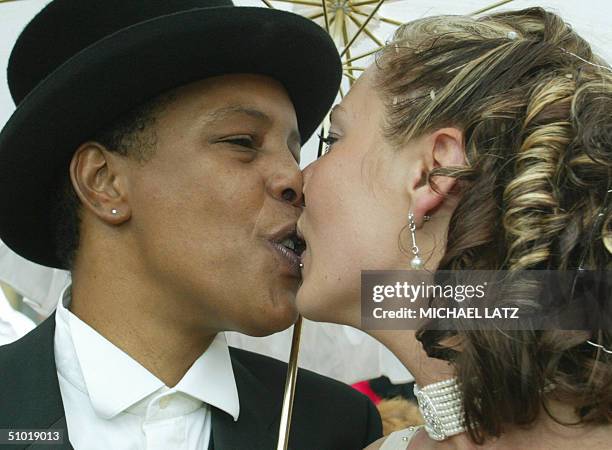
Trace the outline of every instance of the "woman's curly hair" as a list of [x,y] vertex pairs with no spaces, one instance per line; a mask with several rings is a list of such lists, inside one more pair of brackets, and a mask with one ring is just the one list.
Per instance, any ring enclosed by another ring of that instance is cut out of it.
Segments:
[[[460,270],[475,269],[500,270],[545,269],[549,270],[610,269],[610,255],[602,240],[611,233],[612,178],[612,74],[603,61],[594,55],[588,43],[557,15],[538,7],[482,17],[441,16],[422,19],[401,26],[390,43],[377,56],[376,84],[386,106],[385,136],[399,148],[406,141],[447,125],[463,129],[467,166],[435,169],[429,173],[429,182],[435,190],[435,176],[455,176],[461,189],[461,199],[451,219],[445,252],[438,269]],[[471,438],[478,443],[502,433],[505,425],[529,425],[534,421],[550,397],[574,406],[581,423],[612,423],[612,358],[599,349],[585,344],[587,338],[612,348],[611,331],[473,331],[440,332],[423,328],[417,335],[429,355],[453,361],[463,391],[465,419]],[[455,333],[460,339],[461,351],[449,352],[441,342]]]

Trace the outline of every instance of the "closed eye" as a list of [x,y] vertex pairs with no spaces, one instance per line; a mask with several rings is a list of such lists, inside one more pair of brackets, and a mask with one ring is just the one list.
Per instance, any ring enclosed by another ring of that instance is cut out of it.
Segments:
[[328,153],[331,149],[334,143],[338,141],[338,137],[331,134],[329,134],[326,136],[319,135],[319,137],[321,141],[325,146],[324,151],[325,149],[324,153]]
[[234,136],[222,139],[220,142],[233,144],[238,146],[253,149],[255,148],[254,140],[251,136],[245,135],[243,136]]

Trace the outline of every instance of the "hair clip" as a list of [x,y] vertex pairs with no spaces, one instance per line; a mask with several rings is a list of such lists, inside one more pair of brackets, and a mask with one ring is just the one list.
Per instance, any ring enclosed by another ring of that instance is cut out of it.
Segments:
[[612,68],[602,65],[594,63],[583,58],[576,54],[569,51],[562,47],[559,47],[563,52],[568,54],[576,58],[585,63],[598,68],[612,72]]
[[607,348],[600,344],[588,340],[585,341],[590,345],[600,349],[604,351],[605,353],[612,354],[612,350],[607,349]]

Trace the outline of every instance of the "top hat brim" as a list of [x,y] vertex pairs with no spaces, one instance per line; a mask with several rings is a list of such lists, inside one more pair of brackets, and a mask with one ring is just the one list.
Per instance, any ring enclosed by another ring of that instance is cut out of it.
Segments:
[[46,266],[65,268],[57,256],[52,208],[57,196],[58,183],[65,177],[74,150],[103,127],[143,102],[173,88],[205,78],[231,73],[250,73],[270,76],[283,84],[295,108],[303,143],[310,137],[329,109],[336,96],[341,74],[341,67],[336,48],[322,29],[313,22],[291,13],[258,7],[218,7],[194,9],[160,17],[125,28],[91,45],[70,58],[37,85],[20,103],[0,134],[0,237],[8,246],[27,259]]

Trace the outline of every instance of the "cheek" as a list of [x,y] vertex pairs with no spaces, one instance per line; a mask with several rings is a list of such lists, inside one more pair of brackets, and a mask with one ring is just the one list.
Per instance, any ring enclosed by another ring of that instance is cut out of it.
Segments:
[[304,214],[310,231],[309,246],[321,258],[315,258],[315,263],[332,265],[338,268],[366,269],[378,267],[391,261],[383,255],[397,256],[393,250],[398,248],[398,237],[403,225],[401,211],[395,206],[401,203],[392,199],[395,194],[364,173],[364,169],[358,158],[352,160],[339,158],[335,161],[330,158],[314,170],[310,179],[306,210]]
[[330,158],[314,170],[311,176],[303,223],[308,232],[308,249],[304,257],[304,280],[297,297],[297,305],[305,317],[315,320],[330,321],[359,326],[361,270],[387,270],[407,268],[407,256],[400,250],[399,239],[402,229],[406,224],[403,219],[405,209],[400,192],[392,190],[363,173],[363,166],[357,161],[334,161]]
[[355,186],[355,181],[349,181],[354,175],[351,167],[347,165],[340,159],[335,160],[329,157],[316,166],[309,181],[309,188],[306,200],[306,208],[304,214],[308,220],[308,225],[310,234],[309,239],[313,251],[324,252],[330,256],[337,252],[338,247],[344,247],[344,237],[352,233],[355,224],[351,219],[354,207],[351,203]]
[[314,168],[309,180],[303,224],[308,242],[308,248],[304,255],[303,283],[297,295],[297,306],[306,317],[311,319],[344,323],[353,323],[360,289],[360,271],[363,265],[369,265],[369,261],[377,252],[372,247],[376,247],[376,215],[368,214],[372,209],[372,197],[367,195],[367,189],[361,184],[360,165],[352,161],[333,159],[331,153],[328,158],[320,161],[319,166]]
[[132,219],[136,238],[150,259],[169,262],[164,265],[187,265],[181,270],[194,271],[201,267],[217,267],[220,272],[219,261],[229,261],[233,264],[240,264],[243,260],[247,241],[252,240],[255,223],[262,205],[262,189],[255,175],[247,177],[228,166],[221,167],[210,159],[207,164],[195,162],[181,165],[178,160],[173,167],[152,168],[140,178],[134,190],[134,207]]

